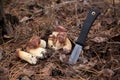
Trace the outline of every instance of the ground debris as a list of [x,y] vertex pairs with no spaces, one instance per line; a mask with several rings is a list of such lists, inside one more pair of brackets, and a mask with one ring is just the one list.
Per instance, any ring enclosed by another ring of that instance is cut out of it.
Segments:
[[93,41],[97,43],[107,42],[105,41],[109,40],[105,37],[96,37],[90,40]]
[[[18,1],[12,0],[10,4],[6,5],[5,6],[5,12],[9,13],[16,16],[20,21],[19,25],[16,25],[14,34],[13,34],[15,37],[9,40],[3,40],[3,44],[1,45],[0,46],[3,50],[0,50],[0,66],[4,68],[0,68],[0,80],[5,80],[5,78],[10,78],[6,80],[119,80],[120,78],[120,23],[120,10],[119,0],[26,0],[16,0]],[[54,27],[59,25],[64,26],[67,30],[68,37],[72,43],[72,50],[74,46],[79,34],[81,30],[82,25],[87,15],[88,9],[90,9],[91,8],[95,8],[99,9],[101,13],[92,26],[87,38],[83,53],[79,59],[76,65],[70,65],[67,63],[69,58],[70,54],[66,54],[63,52],[59,50],[58,51],[52,50],[48,47],[48,43],[46,46],[47,52],[48,57],[43,60],[39,59],[37,64],[33,65],[31,65],[19,59],[19,60],[15,58],[15,50],[18,48],[22,48],[24,51],[26,46],[25,43],[34,35],[38,35],[41,39],[45,39],[46,43],[48,40],[48,36],[54,31]],[[7,75],[5,77],[2,76],[5,74]],[[4,54],[5,52],[5,56],[4,58]],[[112,2],[115,1],[114,3]]]

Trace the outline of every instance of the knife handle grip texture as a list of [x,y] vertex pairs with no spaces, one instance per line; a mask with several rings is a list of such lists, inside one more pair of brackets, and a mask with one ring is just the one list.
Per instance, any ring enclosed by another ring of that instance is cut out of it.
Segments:
[[85,42],[86,39],[90,29],[93,23],[97,17],[100,13],[97,9],[90,9],[86,18],[81,29],[80,35],[79,36],[76,42],[78,44],[84,46]]

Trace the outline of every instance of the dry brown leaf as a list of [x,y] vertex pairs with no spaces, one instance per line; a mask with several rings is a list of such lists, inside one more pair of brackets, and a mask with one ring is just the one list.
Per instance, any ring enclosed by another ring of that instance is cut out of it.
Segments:
[[8,69],[6,68],[0,68],[0,80],[8,80]]
[[103,28],[103,27],[100,21],[96,21],[95,23],[91,28],[90,32],[88,33],[91,33],[87,36],[90,38],[96,37],[95,36],[97,32],[97,36],[99,32],[100,34],[100,32]]
[[97,64],[97,59],[95,62],[95,59],[93,63],[92,61],[87,64],[88,66],[93,67]]
[[[103,22],[108,24],[109,25],[113,24],[115,21],[114,19],[108,18],[104,18]],[[112,16],[112,13],[111,14]]]
[[81,64],[78,66],[73,66],[73,69],[76,71],[80,71],[78,70],[83,69],[87,70],[91,69],[91,66],[89,66],[85,64]]
[[46,65],[41,71],[41,76],[43,79],[50,76],[50,75],[52,68],[54,68],[55,67],[53,63],[49,63],[48,66],[46,63]]
[[61,62],[65,62],[66,60],[66,55],[64,54],[60,54],[59,58]]
[[[115,5],[116,4],[119,4],[120,2],[120,0],[114,0]],[[113,0],[106,0],[108,3],[113,4]]]
[[23,68],[20,70],[22,70],[24,74],[28,75],[29,77],[33,75],[35,72],[32,70]]
[[5,58],[5,54],[4,50],[0,47],[0,61]]
[[1,61],[3,57],[2,53],[3,53],[0,49],[0,59]]
[[104,69],[100,72],[104,75],[103,76],[107,77],[111,77],[114,73],[114,71],[110,69]]
[[89,50],[90,48],[90,46],[86,46],[85,45],[84,50]]
[[16,80],[31,80],[28,76],[24,75],[20,75],[20,77]]
[[24,22],[28,21],[29,20],[33,18],[25,17],[27,16],[23,17],[20,21],[21,23]]
[[113,12],[113,9],[109,8],[109,10],[108,8],[105,14],[105,16],[109,17],[112,16]]
[[72,67],[77,71],[77,70],[84,69],[88,70],[92,68],[96,65],[98,61],[96,59],[92,59],[88,62],[89,61],[85,58],[83,58],[83,63],[78,66],[77,66]]
[[108,40],[107,37],[96,37],[90,40],[97,43],[99,43],[104,42]]
[[81,57],[79,58],[80,62],[84,63],[82,64],[88,63],[88,59],[83,57]]
[[119,26],[120,24],[120,18],[117,23]]

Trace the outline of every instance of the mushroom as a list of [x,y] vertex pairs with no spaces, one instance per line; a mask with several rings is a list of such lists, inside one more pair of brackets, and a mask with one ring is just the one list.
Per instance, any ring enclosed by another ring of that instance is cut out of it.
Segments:
[[64,27],[60,26],[59,26],[55,28],[55,32],[54,30],[50,36],[49,35],[48,42],[48,46],[53,49],[55,50],[64,49],[62,50],[68,53],[71,51],[72,45],[70,41],[67,36],[67,31]]
[[22,51],[20,50],[22,49],[16,49],[16,55],[21,59],[28,62],[28,63],[32,64],[36,64],[37,62],[37,58],[33,55],[29,53]]
[[45,41],[41,39],[39,38],[41,37],[34,35],[36,36],[33,36],[27,44],[26,47],[26,51],[31,54],[37,57],[38,58],[44,58],[44,54],[47,52],[45,48],[46,46],[46,41]]
[[63,32],[59,33],[58,32],[57,39],[56,46],[58,49],[62,48],[64,52],[65,51],[67,53],[69,53],[71,51],[72,45],[70,41],[67,37],[67,33]]
[[40,37],[36,35],[34,36],[27,42],[26,46],[27,50],[30,49],[31,49],[39,47],[40,43]]
[[47,51],[46,50],[46,49],[39,47],[35,49],[31,49],[30,48],[29,53],[37,57],[38,58],[42,59],[45,58],[45,55]]
[[41,39],[40,38],[40,42],[39,47],[44,48],[46,48],[46,41]]
[[56,37],[56,36],[52,34],[52,35],[49,36],[48,41],[48,47],[54,49],[55,49]]
[[67,28],[66,30],[63,26],[57,26],[56,28],[55,26],[55,31],[58,32],[67,32]]
[[67,33],[65,32],[59,32],[57,36],[56,35],[56,39],[57,39],[55,44],[56,48],[56,50],[61,49],[62,49],[65,44],[67,37]]
[[67,38],[65,42],[65,45],[63,47],[63,51],[66,51],[64,52],[69,53],[71,51],[72,47],[72,45],[69,39]]
[[28,41],[27,46],[28,47],[29,45],[29,48],[35,48],[40,47],[45,48],[46,46],[46,41],[42,39],[40,39],[40,37],[36,35],[34,36]]

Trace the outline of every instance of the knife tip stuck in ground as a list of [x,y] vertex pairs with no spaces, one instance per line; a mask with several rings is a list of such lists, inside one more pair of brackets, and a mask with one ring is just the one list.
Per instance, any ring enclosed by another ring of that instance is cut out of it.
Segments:
[[93,23],[97,17],[100,13],[99,10],[95,9],[90,9],[86,18],[84,22],[79,36],[76,42],[75,46],[69,59],[69,62],[67,63],[72,64],[76,64],[77,61],[81,52],[82,52],[82,49],[85,43],[85,41],[89,32],[90,29]]

